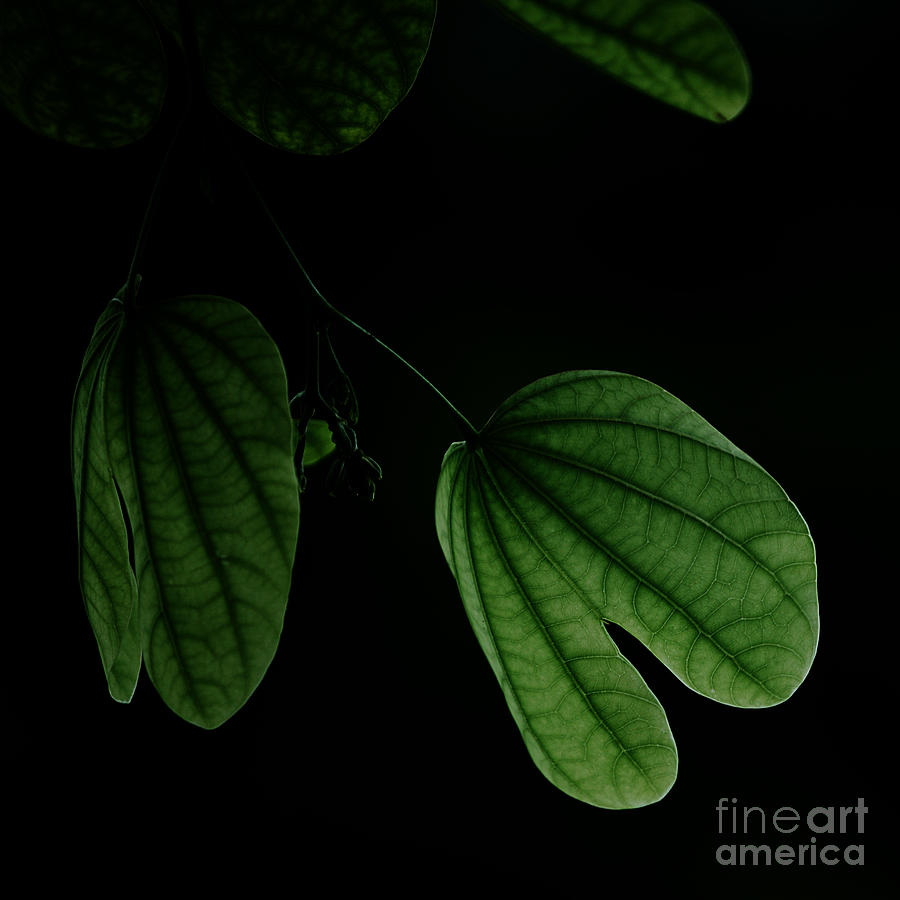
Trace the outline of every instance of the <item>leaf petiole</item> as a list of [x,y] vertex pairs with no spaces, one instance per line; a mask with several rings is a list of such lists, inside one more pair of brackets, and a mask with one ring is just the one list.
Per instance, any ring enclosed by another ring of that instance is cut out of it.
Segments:
[[125,308],[133,307],[140,282],[139,268],[143,260],[149,235],[150,225],[158,205],[162,184],[167,173],[174,148],[182,133],[194,100],[194,90],[189,72],[189,62],[167,42],[166,47],[169,58],[176,56],[182,59],[184,67],[185,97],[179,117],[160,164],[143,217],[122,296]]
[[345,323],[371,340],[402,364],[439,397],[452,413],[461,427],[465,438],[473,438],[479,433],[468,419],[426,376],[395,350],[367,329],[333,306],[320,291],[291,245],[255,184],[239,155],[233,151],[247,183],[264,213],[302,274],[311,291],[313,301],[327,318]]

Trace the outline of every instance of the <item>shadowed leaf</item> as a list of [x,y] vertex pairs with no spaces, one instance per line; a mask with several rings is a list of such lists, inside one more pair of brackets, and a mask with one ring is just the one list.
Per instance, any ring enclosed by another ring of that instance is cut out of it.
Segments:
[[[275,345],[249,311],[233,301],[212,297],[184,297],[145,309],[127,310],[115,299],[100,318],[86,356],[74,401],[72,460],[78,524],[81,589],[114,698],[130,699],[142,655],[150,677],[165,702],[184,719],[211,729],[232,715],[256,688],[277,649],[288,595],[299,524],[299,505],[284,368]],[[134,561],[129,561],[129,527]]]
[[573,372],[542,379],[503,402],[475,441],[451,445],[442,465],[436,500],[436,529],[475,633],[494,670],[535,763],[552,782],[572,796],[603,808],[636,807],[661,799],[675,779],[677,756],[663,710],[645,683],[611,640],[604,622],[618,624],[642,642],[687,685],[706,697],[739,707],[766,707],[786,700],[806,676],[817,646],[818,624],[814,547],[804,520],[774,479],[682,402],[644,379],[608,372]]
[[435,15],[435,0],[277,0],[267,3],[199,0],[193,4],[198,42],[207,90],[214,104],[235,123],[275,147],[303,154],[335,154],[351,148],[369,137],[410,90],[427,49]]
[[131,699],[137,682],[141,661],[140,644],[137,638],[137,587],[129,559],[128,536],[120,500],[109,462],[104,411],[105,380],[111,350],[118,338],[123,320],[111,303],[98,321],[84,360],[73,403],[72,466],[78,533],[79,578],[86,607],[98,644],[111,695],[124,703]]
[[304,466],[309,466],[329,456],[335,449],[330,427],[326,421],[312,418],[307,425],[302,461]]
[[704,5],[689,0],[494,0],[514,17],[573,53],[635,88],[676,107],[712,121],[725,121],[734,118],[746,104],[750,88],[749,70],[739,45],[719,17]]
[[0,103],[32,130],[53,139],[88,148],[112,148],[135,142],[149,131],[161,110],[166,84],[166,68],[163,50],[151,20],[135,0],[5,0],[0,6]]

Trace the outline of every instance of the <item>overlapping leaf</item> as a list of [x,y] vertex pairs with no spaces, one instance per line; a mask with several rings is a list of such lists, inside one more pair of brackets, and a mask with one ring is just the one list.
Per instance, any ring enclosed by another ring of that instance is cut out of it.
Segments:
[[435,14],[436,0],[277,0],[267,3],[202,1],[194,4],[196,29],[207,89],[214,104],[238,125],[275,147],[304,154],[334,154],[348,149],[368,138],[410,90],[428,47]]
[[158,117],[166,88],[166,67],[162,47],[150,19],[135,0],[5,0],[0,6],[0,103],[31,129],[51,138],[84,147],[109,148],[129,144],[147,133]]
[[[186,21],[174,0],[79,0],[75,2],[11,0],[0,7],[0,101],[27,126],[51,137],[85,147],[110,148],[136,141],[150,129],[159,114],[166,85],[166,65],[156,26],[168,30],[183,49],[189,50],[196,39],[206,91],[214,104],[235,123],[273,146],[303,154],[333,154],[349,149],[369,137],[410,90],[429,45],[437,0],[277,0],[269,3],[234,0],[195,0],[185,6]],[[185,23],[195,33],[186,41]]]
[[721,19],[707,7],[691,0],[494,0],[516,18],[568,50],[635,88],[674,106],[713,121],[726,121],[737,115],[747,102],[750,88],[749,69],[739,45]]
[[774,479],[685,404],[644,379],[609,372],[573,372],[542,379],[502,403],[476,440],[452,445],[444,459],[435,503],[438,535],[476,635],[493,668],[535,763],[554,784],[573,796],[600,807],[638,807],[661,798],[675,780],[677,759],[673,740],[659,702],[609,636],[605,622],[617,623],[641,641],[686,684],[704,696],[739,707],[766,707],[786,700],[804,679],[817,647],[818,625],[814,548],[805,521]]
[[[166,86],[165,60],[156,27],[169,31],[184,50],[197,47],[206,90],[213,103],[235,123],[273,146],[304,154],[335,154],[355,146],[370,136],[409,92],[428,48],[437,0],[278,0],[268,3],[239,0],[194,0],[181,10],[174,0],[47,0],[43,4],[10,0],[0,8],[0,101],[26,125],[53,138],[88,147],[116,147],[135,141],[147,132],[158,116]],[[726,26],[710,9],[691,0],[494,0],[514,18],[636,88],[694,114],[720,122],[732,118],[743,108],[749,93],[749,71],[740,48]]]
[[330,427],[326,421],[318,419],[311,419],[306,428],[302,458],[303,466],[310,466],[329,456],[335,449]]
[[116,307],[111,303],[98,321],[85,358],[76,390],[73,412],[72,465],[78,532],[80,582],[87,610],[98,644],[111,695],[119,701],[129,702],[135,689],[141,662],[140,642],[137,632],[137,587],[129,559],[129,541],[118,492],[109,463],[106,426],[103,407],[109,358],[123,321]]
[[244,703],[261,679],[277,648],[289,590],[299,524],[299,503],[285,374],[277,349],[255,318],[236,302],[216,297],[185,297],[145,309],[126,310],[115,299],[100,318],[84,362],[74,400],[72,460],[78,527],[80,584],[113,697],[122,701],[131,698],[143,655],[149,676],[166,703],[183,718],[207,728],[218,726]]

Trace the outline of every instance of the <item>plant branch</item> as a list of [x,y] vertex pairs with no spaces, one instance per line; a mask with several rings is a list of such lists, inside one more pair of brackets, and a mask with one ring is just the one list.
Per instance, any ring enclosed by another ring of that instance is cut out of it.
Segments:
[[[134,304],[140,280],[139,270],[145,254],[151,224],[157,208],[162,185],[168,169],[173,150],[182,132],[190,110],[193,104],[193,85],[189,66],[170,36],[166,36],[163,29],[157,29],[165,47],[170,71],[173,67],[172,60],[177,57],[182,60],[184,72],[184,99],[177,123],[162,158],[143,217],[128,273],[124,294],[124,305],[131,308]],[[184,16],[184,9],[180,6],[180,11]]]
[[477,430],[463,413],[419,370],[387,344],[367,329],[336,308],[322,294],[294,250],[249,174],[243,161],[237,152],[233,151],[242,172],[251,190],[263,211],[302,274],[312,293],[312,299],[319,308],[328,318],[345,323],[375,343],[403,365],[434,392],[444,403],[455,417],[466,438],[477,436]]
[[171,155],[181,129],[180,122],[165,152],[156,176],[140,227],[128,274],[124,296],[125,307],[130,307],[134,305],[136,293],[140,278],[139,269],[145,253],[150,229],[149,227],[158,205],[161,188]]

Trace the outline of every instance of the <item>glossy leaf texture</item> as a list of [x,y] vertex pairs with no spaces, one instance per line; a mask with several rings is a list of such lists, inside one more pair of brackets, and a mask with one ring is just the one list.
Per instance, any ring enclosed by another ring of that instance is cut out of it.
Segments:
[[688,0],[494,0],[517,19],[571,52],[642,92],[681,109],[712,121],[725,121],[733,118],[745,107],[750,91],[750,71],[741,48],[723,21],[705,5]]
[[168,706],[185,719],[208,729],[218,726],[240,708],[260,682],[277,649],[284,618],[299,527],[299,505],[285,373],[278,350],[257,320],[242,305],[223,298],[196,296],[127,311],[116,298],[99,319],[85,358],[73,403],[72,468],[76,504],[80,585],[113,698],[126,702],[132,696],[143,656],[149,677]]
[[136,0],[5,0],[0,6],[0,103],[27,127],[52,139],[87,148],[113,148],[132,143],[146,134],[156,121],[162,107],[167,78],[164,52],[152,21]]
[[214,104],[232,121],[272,146],[302,154],[326,155],[344,152],[367,139],[410,91],[428,47],[435,16],[436,0],[277,0],[268,3],[239,0],[199,0],[193,3],[197,36],[207,90]]
[[475,633],[497,677],[534,762],[555,785],[580,800],[605,808],[638,807],[661,799],[675,780],[678,758],[664,711],[637,671],[620,653],[605,625],[614,622],[642,642],[684,683],[706,697],[737,707],[767,707],[788,699],[809,671],[818,641],[818,615],[814,545],[802,516],[773,478],[691,409],[659,387],[635,376],[582,370],[545,378],[514,394],[500,406],[476,439],[451,445],[443,461],[436,498],[436,529]]

